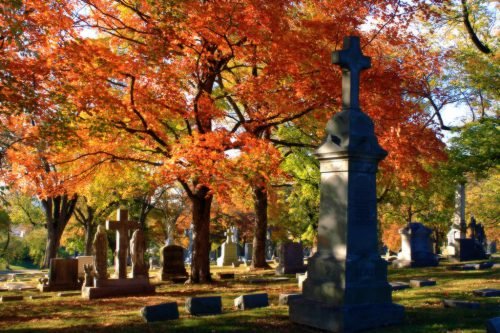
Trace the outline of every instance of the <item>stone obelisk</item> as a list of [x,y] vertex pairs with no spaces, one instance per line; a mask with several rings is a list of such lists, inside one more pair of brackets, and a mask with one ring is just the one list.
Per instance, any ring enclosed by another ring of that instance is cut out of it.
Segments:
[[377,231],[376,174],[378,163],[388,154],[380,146],[375,135],[373,121],[359,109],[359,87],[360,71],[371,67],[370,59],[362,54],[358,37],[349,37],[344,39],[344,49],[332,54],[333,63],[342,66],[342,111],[334,115],[327,124],[325,140],[315,153],[320,163],[321,180],[320,185],[320,212],[318,228],[318,250],[309,260],[307,272],[308,276],[303,285],[303,297],[291,302],[289,309],[291,321],[333,332],[352,332],[402,322],[404,315],[404,307],[392,303],[391,288],[387,280],[387,263],[379,257]]

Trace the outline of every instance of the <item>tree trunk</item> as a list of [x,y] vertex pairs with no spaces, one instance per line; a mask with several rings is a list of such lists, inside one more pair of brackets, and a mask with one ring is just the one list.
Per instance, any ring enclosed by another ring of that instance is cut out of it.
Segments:
[[45,255],[42,267],[44,268],[48,268],[50,264],[50,259],[57,257],[57,252],[60,245],[60,240],[64,230],[69,220],[73,214],[77,200],[76,194],[70,200],[66,194],[61,196],[51,197],[41,200],[44,210],[46,219],[47,237],[47,242]]
[[60,240],[62,233],[60,236],[58,233],[56,229],[52,227],[47,229],[47,241],[44,260],[42,267],[43,268],[49,268],[50,264],[50,260],[57,257],[57,253],[60,245]]
[[268,201],[267,192],[264,185],[253,185],[252,188],[253,191],[254,207],[256,218],[253,241],[252,268],[268,268],[271,267],[267,264],[265,255],[267,224],[267,211]]
[[95,225],[91,221],[85,229],[85,253],[83,253],[87,256],[89,256],[93,255],[93,237],[95,234]]
[[193,227],[193,249],[191,263],[191,270],[190,283],[206,283],[211,282],[210,267],[209,255],[210,247],[209,235],[210,217],[210,210],[213,196],[209,192],[209,187],[202,186],[190,195],[193,207],[192,209]]

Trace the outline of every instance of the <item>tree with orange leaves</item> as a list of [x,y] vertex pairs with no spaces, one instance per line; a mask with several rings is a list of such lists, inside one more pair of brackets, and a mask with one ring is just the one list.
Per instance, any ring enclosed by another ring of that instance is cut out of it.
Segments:
[[[259,230],[264,230],[267,211],[267,199],[268,173],[276,172],[281,153],[270,144],[294,144],[274,135],[276,129],[313,113],[324,124],[327,113],[337,109],[340,93],[340,73],[329,63],[330,52],[339,47],[343,36],[353,34],[361,35],[365,52],[373,57],[375,69],[363,78],[362,97],[364,108],[374,119],[383,145],[390,150],[399,150],[400,138],[436,138],[432,130],[421,131],[420,108],[403,97],[403,87],[412,85],[413,75],[430,56],[418,47],[423,43],[406,28],[415,12],[426,7],[420,2],[380,1],[292,2],[279,0],[223,1],[187,1],[161,4],[141,1],[84,0],[85,9],[78,12],[76,24],[96,31],[98,38],[75,38],[59,46],[51,59],[51,90],[63,93],[71,107],[63,110],[51,119],[55,127],[63,127],[64,139],[71,149],[58,150],[57,163],[76,179],[85,180],[104,162],[131,161],[151,168],[161,183],[179,182],[191,200],[194,236],[191,282],[210,282],[209,254],[209,224],[212,199],[216,193],[223,198],[239,170],[245,170],[256,197]],[[394,169],[416,160],[405,154],[397,154],[387,164]],[[241,159],[231,158],[228,151],[240,149]],[[257,239],[262,240],[263,232],[258,232]],[[71,126],[63,126],[69,117]]]

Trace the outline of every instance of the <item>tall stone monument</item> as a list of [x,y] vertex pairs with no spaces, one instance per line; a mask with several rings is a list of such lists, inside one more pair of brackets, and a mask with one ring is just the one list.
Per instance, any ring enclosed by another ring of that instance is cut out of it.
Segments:
[[333,63],[342,66],[342,111],[334,115],[327,125],[325,140],[316,152],[320,165],[321,178],[320,187],[320,213],[318,229],[318,250],[308,261],[307,277],[303,285],[303,297],[290,302],[289,311],[291,321],[333,332],[350,332],[403,322],[404,308],[392,302],[391,288],[387,280],[387,265],[378,252],[376,189],[376,173],[378,164],[387,154],[379,145],[375,135],[373,121],[359,109],[359,86],[360,72],[370,67],[370,59],[362,54],[358,37],[349,37],[344,39],[344,47],[342,51],[334,52],[332,56]]
[[465,184],[458,184],[455,199],[455,209],[452,226],[447,236],[448,240],[447,252],[450,260],[455,261],[465,261],[486,259],[487,256],[483,246],[478,241],[476,237],[477,229],[476,230],[475,219],[472,233],[470,238],[467,238],[467,226],[465,216]]
[[217,260],[217,266],[221,267],[224,266],[230,266],[233,264],[238,265],[239,261],[237,253],[237,244],[233,242],[233,233],[230,228],[226,233],[226,240],[221,246],[221,256]]

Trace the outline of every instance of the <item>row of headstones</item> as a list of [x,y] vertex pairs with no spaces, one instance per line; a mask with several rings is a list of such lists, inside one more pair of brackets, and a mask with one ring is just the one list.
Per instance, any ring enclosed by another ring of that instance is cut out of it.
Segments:
[[[190,297],[186,299],[185,305],[186,311],[190,314],[196,316],[213,315],[222,314],[222,296],[205,296],[203,297]],[[179,318],[178,306],[176,302],[169,302],[145,307],[141,309],[141,314],[145,321],[149,322],[171,320]],[[269,306],[268,293],[260,293],[258,294],[252,294],[242,295],[234,299],[234,305],[237,309],[244,310]]]

